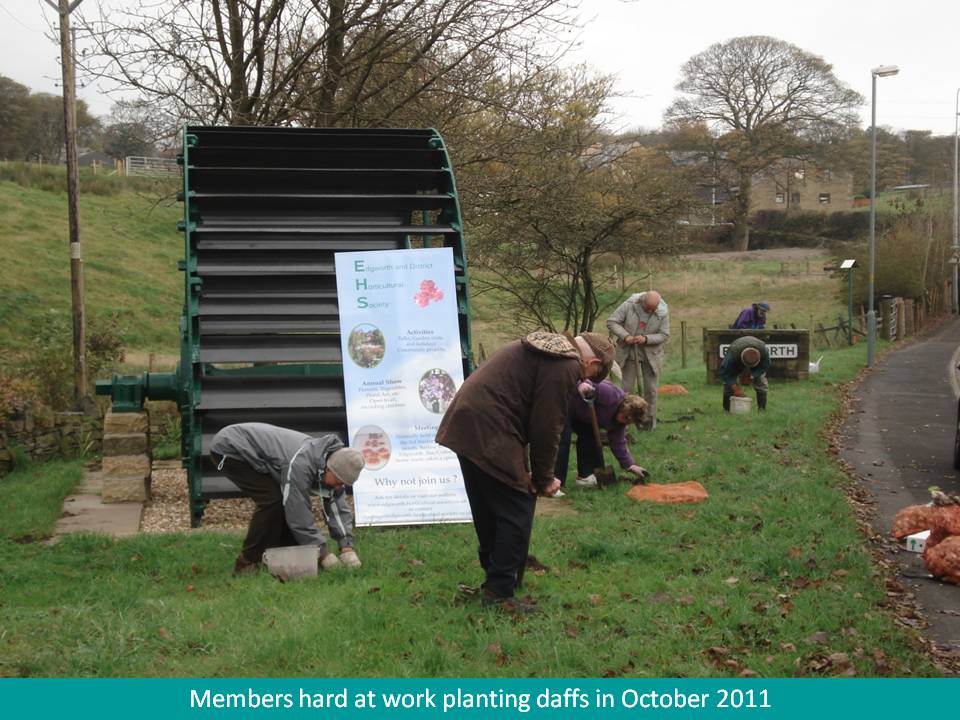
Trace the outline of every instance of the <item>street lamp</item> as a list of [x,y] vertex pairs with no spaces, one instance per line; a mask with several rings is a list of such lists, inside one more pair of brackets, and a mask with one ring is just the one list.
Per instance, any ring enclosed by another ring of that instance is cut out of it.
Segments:
[[871,368],[874,362],[876,339],[876,315],[874,306],[875,264],[876,168],[876,85],[877,77],[886,77],[898,74],[899,70],[898,66],[880,66],[871,70],[872,88],[871,111],[871,186],[868,251],[869,258],[868,267],[867,361],[867,366]]
[[958,269],[957,262],[960,251],[960,204],[958,204],[958,158],[960,154],[958,150],[958,138],[960,138],[960,88],[956,94],[955,117],[955,132],[953,178],[953,257],[952,308],[954,313],[960,312],[960,295],[958,289]]

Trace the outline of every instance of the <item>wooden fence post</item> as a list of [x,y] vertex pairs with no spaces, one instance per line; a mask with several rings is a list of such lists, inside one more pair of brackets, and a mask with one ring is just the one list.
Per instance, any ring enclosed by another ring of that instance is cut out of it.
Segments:
[[684,319],[681,323],[681,365],[685,370],[687,367],[687,353],[686,349],[687,341],[687,327],[686,322]]

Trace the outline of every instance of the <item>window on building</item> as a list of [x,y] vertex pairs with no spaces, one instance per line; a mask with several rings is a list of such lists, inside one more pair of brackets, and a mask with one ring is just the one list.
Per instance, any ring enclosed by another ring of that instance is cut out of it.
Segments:
[[818,199],[820,205],[830,204],[831,197],[829,193],[820,193]]
[[783,204],[785,200],[784,194],[779,192],[777,192],[775,198],[775,203],[779,204]]
[[791,193],[791,197],[790,204],[793,205],[799,205],[800,203],[800,193],[796,192],[795,193]]

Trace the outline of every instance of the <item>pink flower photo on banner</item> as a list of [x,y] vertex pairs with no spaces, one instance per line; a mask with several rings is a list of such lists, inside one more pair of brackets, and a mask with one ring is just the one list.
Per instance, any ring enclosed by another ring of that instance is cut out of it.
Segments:
[[414,300],[419,307],[427,307],[430,302],[439,301],[443,299],[444,295],[443,291],[438,288],[433,280],[426,280],[421,281],[419,290],[414,296]]

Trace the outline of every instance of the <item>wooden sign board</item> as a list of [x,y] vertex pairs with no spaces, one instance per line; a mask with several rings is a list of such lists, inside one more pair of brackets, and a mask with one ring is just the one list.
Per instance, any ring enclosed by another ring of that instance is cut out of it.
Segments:
[[768,379],[806,379],[809,373],[810,351],[810,331],[793,329],[769,330],[747,330],[713,329],[703,328],[703,344],[704,360],[707,370],[707,384],[716,384],[720,382],[717,372],[723,356],[731,343],[739,337],[748,336],[756,337],[766,343],[771,356],[771,366],[767,373]]

